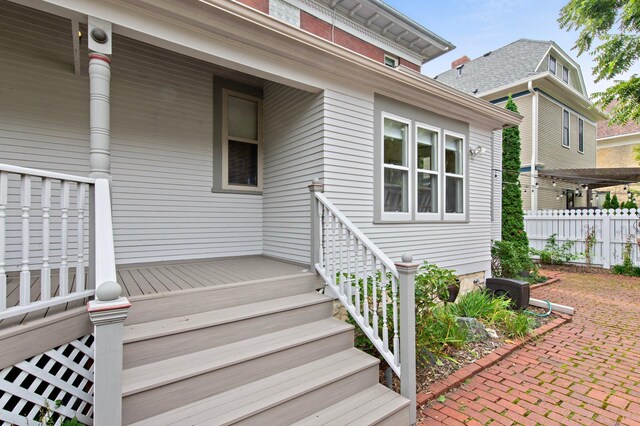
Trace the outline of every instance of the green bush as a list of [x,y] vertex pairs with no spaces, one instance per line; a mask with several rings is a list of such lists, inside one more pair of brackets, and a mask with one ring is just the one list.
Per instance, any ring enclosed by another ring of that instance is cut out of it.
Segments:
[[493,275],[498,277],[517,278],[521,276],[522,272],[535,272],[536,268],[529,256],[529,248],[519,243],[503,240],[505,241],[495,241],[491,251],[492,255],[492,263]]
[[571,251],[574,244],[574,241],[567,241],[561,244],[558,243],[557,238],[557,234],[554,233],[548,238],[544,248],[542,250],[530,249],[531,253],[539,256],[541,263],[551,265],[562,265],[569,261],[577,259],[579,257]]
[[[421,361],[425,361],[425,350],[435,355],[442,355],[446,354],[449,348],[458,349],[462,347],[467,341],[467,330],[456,321],[456,316],[443,307],[438,307],[420,318],[416,318],[416,339],[417,353]],[[454,306],[452,304],[446,306]]]
[[640,276],[640,267],[634,265],[632,259],[631,253],[633,248],[632,237],[633,236],[629,235],[625,243],[623,251],[623,263],[618,265],[613,265],[612,270],[613,274],[632,276]]

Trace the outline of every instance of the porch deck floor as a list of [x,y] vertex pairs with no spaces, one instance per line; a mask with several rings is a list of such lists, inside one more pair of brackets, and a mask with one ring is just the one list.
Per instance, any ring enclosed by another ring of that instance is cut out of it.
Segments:
[[[174,292],[183,290],[289,276],[305,272],[308,270],[303,266],[258,256],[250,256],[237,258],[193,260],[124,265],[117,266],[118,283],[122,286],[123,295],[134,301],[139,296]],[[87,298],[74,301],[10,318],[0,321],[0,330],[50,316],[55,314],[82,307],[87,303]],[[19,273],[12,273],[7,275],[7,307],[17,306],[19,302]],[[40,275],[32,272],[31,281],[31,301],[40,300]],[[51,279],[53,295],[58,295],[59,271],[53,270]],[[70,288],[75,289],[76,281],[75,271],[72,267],[69,273]]]

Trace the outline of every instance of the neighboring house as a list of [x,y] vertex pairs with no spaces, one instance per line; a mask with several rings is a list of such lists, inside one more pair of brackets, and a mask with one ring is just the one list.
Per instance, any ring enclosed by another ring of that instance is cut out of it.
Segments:
[[[243,419],[256,424],[289,424],[308,416],[330,416],[366,423],[409,424],[416,413],[411,404],[411,333],[402,331],[415,308],[405,305],[415,266],[404,254],[454,269],[471,286],[491,274],[490,245],[500,231],[500,179],[492,173],[501,159],[501,128],[520,124],[520,116],[419,74],[421,64],[454,48],[450,43],[377,0],[186,0],[180,1],[0,0],[0,214],[0,260],[0,419],[9,423],[32,424],[45,398],[51,410],[89,423],[119,425],[121,409],[124,424],[191,424],[212,419],[231,422]],[[331,318],[331,299],[313,291],[326,285],[338,295],[401,379],[404,398],[379,385],[377,360],[354,350],[351,327]],[[381,270],[371,294],[358,284]]]
[[[523,193],[523,206],[525,210],[550,209],[561,209],[590,206],[590,191],[582,188],[583,181],[577,177],[573,180],[570,169],[594,168],[596,164],[596,122],[604,117],[592,104],[586,91],[580,66],[553,41],[544,41],[522,39],[472,60],[465,56],[453,62],[450,70],[436,76],[437,80],[464,92],[480,97],[500,106],[504,106],[508,97],[512,97],[524,119],[520,126],[521,144],[521,182]],[[554,171],[563,172],[564,180],[554,178]]]
[[[640,146],[640,124],[632,122],[622,125],[611,125],[606,121],[599,121],[597,127],[597,168],[637,168],[639,165],[634,147]],[[636,190],[640,189],[635,181],[622,183],[614,187],[602,188],[603,192],[609,191],[613,195],[615,193],[620,201],[626,201],[628,198],[628,188]],[[604,201],[604,197],[599,197],[600,202]]]

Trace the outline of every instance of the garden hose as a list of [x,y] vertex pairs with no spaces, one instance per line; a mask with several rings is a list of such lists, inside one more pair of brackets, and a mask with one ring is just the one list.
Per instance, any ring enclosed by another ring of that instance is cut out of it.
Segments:
[[548,300],[544,300],[548,305],[548,312],[544,313],[545,314],[540,314],[527,310],[523,311],[526,313],[534,316],[541,317],[548,317],[552,312],[552,304]]

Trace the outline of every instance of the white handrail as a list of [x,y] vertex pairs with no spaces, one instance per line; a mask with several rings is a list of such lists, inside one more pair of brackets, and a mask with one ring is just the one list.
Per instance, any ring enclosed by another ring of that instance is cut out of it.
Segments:
[[33,176],[44,178],[48,178],[63,181],[68,181],[91,184],[95,183],[95,179],[91,178],[59,173],[17,166],[0,163],[0,171],[5,171],[10,173]]
[[323,193],[317,192],[316,191],[315,196],[327,209],[329,209],[336,218],[340,222],[372,253],[396,278],[398,275],[394,262],[387,256],[364,234],[332,203],[326,198]]

